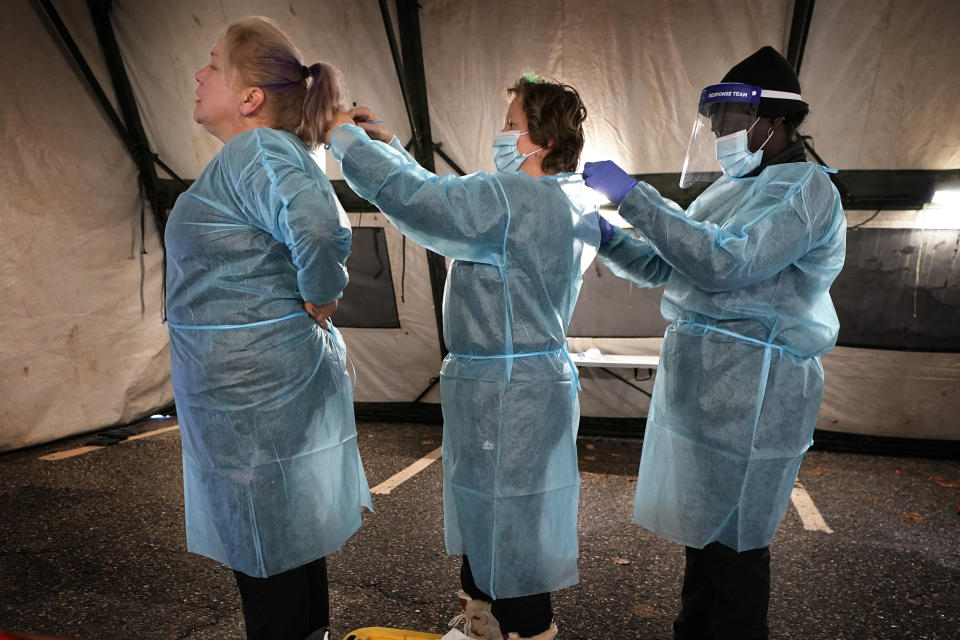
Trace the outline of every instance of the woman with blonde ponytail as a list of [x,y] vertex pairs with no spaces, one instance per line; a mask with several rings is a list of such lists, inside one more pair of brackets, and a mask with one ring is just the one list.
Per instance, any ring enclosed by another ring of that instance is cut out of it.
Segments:
[[372,507],[357,447],[351,383],[346,371],[346,346],[330,320],[348,279],[346,266],[352,232],[330,184],[309,153],[319,145],[334,116],[346,103],[339,71],[324,62],[305,66],[289,38],[270,19],[255,17],[232,24],[210,53],[210,62],[195,74],[198,88],[193,118],[225,145],[175,205],[167,225],[167,310],[171,340],[171,370],[183,445],[184,492],[188,550],[218,560],[234,570],[241,597],[248,638],[304,640],[328,636],[329,608],[325,556],[340,547],[361,525],[361,507]]

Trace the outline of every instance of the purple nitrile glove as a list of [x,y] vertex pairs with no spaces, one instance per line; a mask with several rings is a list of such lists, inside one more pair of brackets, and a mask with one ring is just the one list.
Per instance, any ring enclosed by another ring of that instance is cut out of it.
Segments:
[[602,216],[599,216],[599,224],[601,239],[600,244],[603,245],[609,243],[613,236],[616,228]]
[[584,180],[587,186],[601,193],[618,206],[627,194],[638,182],[630,176],[612,161],[606,160],[598,162],[587,162],[584,167],[583,174]]

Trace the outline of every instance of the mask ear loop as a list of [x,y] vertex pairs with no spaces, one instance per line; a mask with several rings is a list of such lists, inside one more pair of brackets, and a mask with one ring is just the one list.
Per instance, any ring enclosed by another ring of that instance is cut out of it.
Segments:
[[[773,125],[769,129],[767,138],[764,141],[758,148],[757,151],[762,150],[766,144],[772,137],[775,131]],[[747,129],[746,134],[748,137],[753,128],[754,128],[761,118],[759,116],[752,125]]]
[[763,148],[766,144],[772,137],[774,133],[774,129],[772,126],[769,130],[768,136],[758,149],[758,151],[763,149]]
[[544,150],[545,148],[546,147],[541,147],[527,154],[521,154],[524,158],[528,158],[539,152]]
[[[539,147],[539,148],[529,153],[525,154],[520,153],[525,159],[537,154],[537,153],[546,149],[546,147]],[[525,132],[523,133],[528,135],[529,131],[529,130]],[[519,150],[518,148],[518,152],[519,154]]]

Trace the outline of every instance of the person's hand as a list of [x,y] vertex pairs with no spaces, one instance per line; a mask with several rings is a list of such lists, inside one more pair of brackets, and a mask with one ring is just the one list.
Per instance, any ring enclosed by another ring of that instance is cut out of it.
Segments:
[[369,107],[362,106],[354,108],[350,111],[354,124],[361,127],[371,139],[378,140],[388,144],[392,140],[393,134],[383,122],[378,119]]
[[583,175],[586,185],[601,193],[611,201],[618,205],[638,182],[612,161],[607,160],[598,162],[587,162],[584,168]]
[[306,312],[324,329],[329,329],[329,325],[328,320],[338,308],[339,303],[338,299],[334,301],[319,305],[308,302],[304,302],[303,307]]
[[610,242],[617,227],[614,226],[601,215],[599,217],[599,224],[601,239],[600,244],[603,245]]
[[341,111],[337,111],[334,115],[328,130],[325,132],[323,140],[324,144],[329,144],[331,131],[336,127],[345,124],[354,124],[353,118],[349,112]]

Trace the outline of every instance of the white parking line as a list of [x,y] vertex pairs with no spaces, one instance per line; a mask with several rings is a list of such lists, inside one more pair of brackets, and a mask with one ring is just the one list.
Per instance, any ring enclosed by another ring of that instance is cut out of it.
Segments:
[[797,481],[794,488],[791,496],[791,500],[799,515],[803,524],[805,530],[812,531],[819,531],[827,533],[835,533],[830,529],[808,493],[799,481]]
[[373,494],[388,494],[395,488],[421,471],[437,460],[441,457],[441,448],[438,447],[404,469],[370,490]]
[[[56,461],[72,457],[93,451],[106,448],[102,446],[91,445],[45,455],[39,457],[40,460],[49,461]],[[118,443],[119,444],[125,442],[152,436],[179,429],[179,425],[174,425],[130,436]]]
[[123,441],[124,442],[130,441],[143,438],[152,436],[171,431],[179,429],[179,425],[174,425],[130,436]]
[[101,446],[85,446],[77,448],[45,455],[39,457],[40,460],[49,461],[55,461],[65,459],[104,448]]

